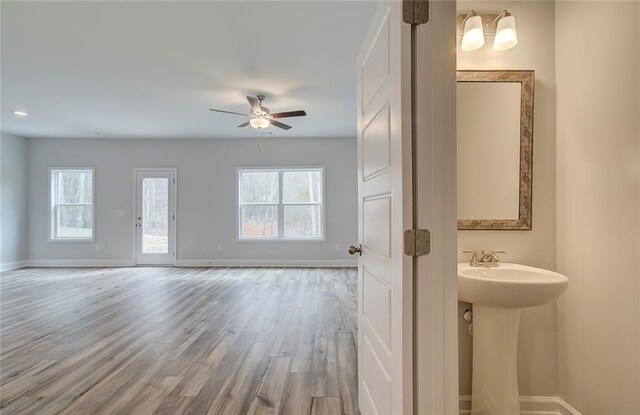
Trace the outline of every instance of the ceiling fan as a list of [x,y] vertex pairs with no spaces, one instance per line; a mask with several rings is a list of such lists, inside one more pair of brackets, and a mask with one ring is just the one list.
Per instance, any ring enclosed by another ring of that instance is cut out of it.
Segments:
[[275,119],[294,117],[307,116],[306,112],[302,110],[274,113],[270,113],[270,110],[262,105],[262,103],[265,99],[265,95],[259,95],[256,97],[246,96],[251,108],[251,112],[247,114],[236,112],[210,108],[211,111],[250,117],[249,120],[239,125],[238,128],[250,126],[257,129],[263,129],[272,125],[281,129],[288,130],[292,128],[291,126],[278,121]]

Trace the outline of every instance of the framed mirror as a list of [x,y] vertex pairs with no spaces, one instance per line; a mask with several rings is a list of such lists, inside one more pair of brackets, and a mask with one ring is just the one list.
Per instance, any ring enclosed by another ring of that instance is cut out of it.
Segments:
[[457,120],[458,230],[532,230],[532,168],[534,93],[535,76],[534,71],[457,71]]

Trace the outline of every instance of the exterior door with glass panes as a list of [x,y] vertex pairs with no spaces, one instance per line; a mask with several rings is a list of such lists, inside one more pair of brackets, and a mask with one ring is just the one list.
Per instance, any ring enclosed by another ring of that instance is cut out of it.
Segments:
[[176,193],[176,169],[136,169],[135,173],[136,177],[135,193],[136,199],[135,225],[136,265],[175,265],[176,235],[175,201]]

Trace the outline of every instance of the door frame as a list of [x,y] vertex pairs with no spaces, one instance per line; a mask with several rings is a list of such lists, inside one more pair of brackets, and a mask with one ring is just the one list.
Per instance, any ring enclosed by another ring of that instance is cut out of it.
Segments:
[[[139,172],[164,171],[173,173],[175,181],[174,188],[174,195],[172,203],[173,214],[175,215],[174,226],[174,230],[172,240],[175,253],[173,257],[173,267],[177,266],[177,260],[178,250],[177,241],[178,219],[177,207],[178,191],[178,175],[177,168],[173,167],[133,167],[132,172],[132,213],[131,217],[132,239],[132,260],[133,266],[147,266],[145,265],[138,265],[137,256],[137,232],[136,228],[137,202],[137,173]],[[172,265],[158,265],[161,266],[170,266]]]
[[458,372],[457,242],[456,113],[456,40],[455,19],[457,2],[453,0],[429,1],[429,22],[416,26],[416,96],[415,105],[416,123],[414,157],[414,179],[415,227],[431,230],[431,251],[429,255],[417,257],[415,264],[415,316],[414,327],[415,413],[457,415],[459,411]]

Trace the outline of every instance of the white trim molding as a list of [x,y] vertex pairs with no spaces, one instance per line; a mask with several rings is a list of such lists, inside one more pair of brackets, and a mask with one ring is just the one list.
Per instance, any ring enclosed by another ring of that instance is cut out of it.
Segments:
[[28,261],[24,260],[20,261],[18,261],[2,263],[0,265],[0,272],[6,271],[23,268],[28,266]]
[[[582,414],[561,398],[557,396],[522,396],[519,398],[521,407],[521,415],[580,415]],[[460,406],[459,415],[471,415],[471,395],[462,395],[459,398]]]
[[317,260],[311,259],[307,260],[293,259],[284,259],[280,260],[268,259],[213,259],[209,260],[205,259],[183,259],[177,261],[177,267],[297,267],[320,268],[349,267],[357,267],[357,260],[349,259]]
[[[280,260],[268,259],[184,259],[176,261],[176,267],[274,267],[283,268],[288,267],[311,268],[353,268],[357,267],[357,260],[349,259],[332,259],[328,260],[324,259],[318,260],[310,259],[306,260],[294,259],[284,259]],[[84,259],[80,260],[72,259],[39,259],[37,260],[32,260],[4,263],[0,265],[0,270],[5,271],[27,267],[56,267],[61,268],[68,267],[72,268],[77,267],[136,267],[134,259]]]
[[73,259],[46,259],[42,260],[30,260],[26,261],[26,266],[31,267],[130,267],[135,265],[132,259],[85,259],[81,260]]

